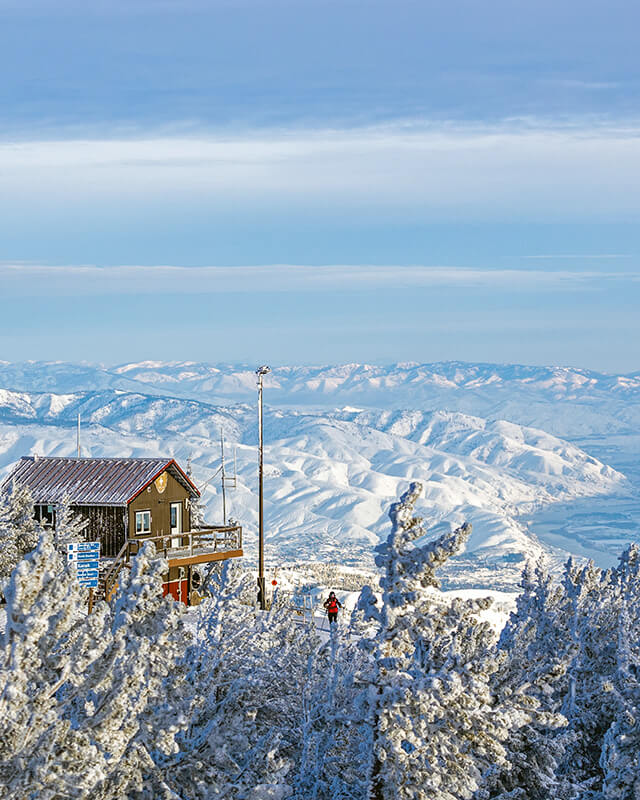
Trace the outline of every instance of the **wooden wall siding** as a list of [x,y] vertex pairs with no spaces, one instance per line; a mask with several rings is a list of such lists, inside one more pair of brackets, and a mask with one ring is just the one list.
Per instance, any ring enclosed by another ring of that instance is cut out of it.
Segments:
[[164,492],[159,492],[156,483],[152,482],[143,492],[131,502],[128,508],[129,518],[129,539],[136,539],[135,511],[151,510],[151,536],[170,535],[170,503],[175,502],[182,502],[182,531],[189,531],[191,526],[190,504],[185,504],[185,500],[190,497],[188,491],[169,473],[164,473],[168,479]]
[[101,556],[108,557],[115,557],[125,543],[125,529],[126,509],[122,507],[96,506],[74,506],[72,510],[84,519],[88,521],[88,525],[84,532],[85,541],[101,541]]

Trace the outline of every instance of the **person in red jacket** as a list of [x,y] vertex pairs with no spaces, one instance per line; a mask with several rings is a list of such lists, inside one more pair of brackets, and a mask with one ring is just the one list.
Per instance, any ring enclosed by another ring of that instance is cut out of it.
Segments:
[[342,604],[338,600],[334,592],[331,591],[328,598],[324,603],[324,606],[327,610],[329,622],[332,623],[337,621],[338,609],[342,608]]

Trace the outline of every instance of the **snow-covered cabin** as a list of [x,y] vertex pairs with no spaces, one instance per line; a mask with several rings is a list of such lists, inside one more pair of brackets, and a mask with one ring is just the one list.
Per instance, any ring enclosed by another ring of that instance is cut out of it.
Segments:
[[[6,479],[0,491],[5,491],[14,484],[28,488],[33,499],[35,517],[44,524],[55,528],[57,510],[63,503],[85,521],[84,538],[88,541],[101,541],[101,557],[113,560],[114,582],[121,565],[137,553],[142,541],[151,539],[168,560],[170,569],[164,589],[179,599],[187,600],[191,588],[193,568],[197,565],[242,555],[242,531],[239,525],[199,527],[192,531],[192,505],[199,500],[200,491],[173,458],[70,458],[30,456],[21,459]],[[108,577],[105,592],[108,597],[110,588]]]

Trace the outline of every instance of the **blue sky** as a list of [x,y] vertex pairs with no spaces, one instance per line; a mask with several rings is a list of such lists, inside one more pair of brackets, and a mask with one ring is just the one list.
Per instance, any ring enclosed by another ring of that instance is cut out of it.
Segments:
[[608,371],[640,370],[640,114],[640,61],[637,57],[638,6],[626,2],[456,2],[281,0],[84,2],[32,0],[29,4],[0,0],[0,358],[119,361],[156,358],[317,363],[447,359],[575,364]]

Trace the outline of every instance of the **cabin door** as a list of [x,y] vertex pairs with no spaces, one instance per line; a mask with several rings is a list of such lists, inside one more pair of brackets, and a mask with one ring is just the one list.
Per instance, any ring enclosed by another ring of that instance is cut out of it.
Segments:
[[170,504],[170,530],[172,538],[171,541],[171,547],[176,548],[182,546],[182,537],[175,535],[182,533],[182,502]]

